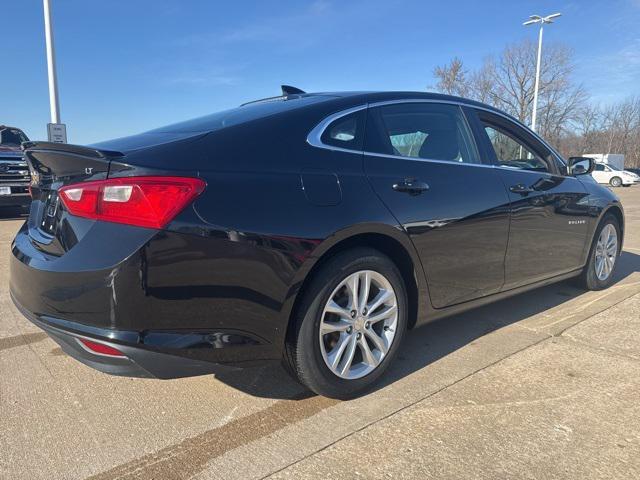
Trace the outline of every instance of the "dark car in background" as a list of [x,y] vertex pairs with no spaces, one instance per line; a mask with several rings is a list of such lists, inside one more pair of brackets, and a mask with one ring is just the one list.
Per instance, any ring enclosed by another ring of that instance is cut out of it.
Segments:
[[25,208],[29,206],[31,201],[29,193],[29,186],[31,178],[27,164],[23,157],[23,153],[21,149],[21,143],[29,140],[22,130],[11,126],[0,125],[0,207],[20,207]]
[[379,380],[402,347],[402,340],[414,326],[540,286],[577,276],[589,290],[609,287],[622,245],[625,218],[616,195],[589,179],[594,160],[575,157],[566,162],[540,137],[505,113],[471,100],[429,93],[307,93],[287,88],[282,96],[140,134],[85,147],[41,142],[26,143],[25,156],[34,174],[32,212],[12,244],[10,292],[17,307],[79,361],[111,374],[168,378],[214,371],[213,365],[248,366],[281,359],[295,377],[314,392],[346,399],[366,391]]

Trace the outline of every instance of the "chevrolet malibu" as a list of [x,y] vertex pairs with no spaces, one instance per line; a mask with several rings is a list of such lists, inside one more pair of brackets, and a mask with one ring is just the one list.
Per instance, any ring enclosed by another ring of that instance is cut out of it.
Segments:
[[612,283],[623,240],[624,214],[616,195],[592,181],[593,160],[584,157],[565,160],[541,138],[507,114],[471,100],[428,93],[307,93],[283,86],[283,95],[136,135],[89,146],[31,142],[23,145],[32,176],[30,216],[12,243],[10,294],[24,316],[48,333],[70,356],[101,371],[118,375],[173,378],[280,360],[299,381],[317,394],[347,399],[365,392],[382,378],[414,326],[550,283],[576,277],[588,289],[604,289]]

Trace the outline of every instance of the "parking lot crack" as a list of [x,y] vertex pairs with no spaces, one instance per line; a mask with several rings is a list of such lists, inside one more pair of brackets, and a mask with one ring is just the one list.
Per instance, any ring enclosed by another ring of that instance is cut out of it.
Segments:
[[[635,292],[624,297],[620,299],[612,304],[608,304],[604,307],[593,313],[566,327],[553,335],[555,337],[566,336],[565,333],[584,322],[612,308],[637,295],[638,295],[638,292]],[[603,298],[607,295],[600,297]]]
[[571,342],[601,354],[603,353],[617,357],[623,358],[627,360],[636,361],[636,362],[640,361],[640,357],[617,350],[598,345],[593,344],[577,338],[570,334],[565,333],[561,337],[564,341]]

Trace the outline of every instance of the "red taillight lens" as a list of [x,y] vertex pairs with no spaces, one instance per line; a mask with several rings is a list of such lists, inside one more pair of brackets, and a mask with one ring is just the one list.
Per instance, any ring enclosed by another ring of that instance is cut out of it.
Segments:
[[152,228],[163,228],[183,209],[203,191],[206,185],[202,179],[186,177],[126,177],[63,186],[59,191],[60,198],[67,209],[72,215],[98,220]]
[[78,338],[78,341],[83,345],[90,351],[97,354],[118,357],[126,357],[123,353],[116,349],[110,346],[100,343],[95,342],[82,338]]

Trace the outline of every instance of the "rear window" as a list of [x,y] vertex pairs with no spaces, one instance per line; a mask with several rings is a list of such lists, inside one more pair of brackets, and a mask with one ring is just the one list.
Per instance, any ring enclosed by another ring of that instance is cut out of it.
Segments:
[[159,133],[163,132],[178,133],[182,133],[212,131],[273,115],[286,111],[311,105],[326,100],[327,96],[317,95],[313,95],[285,100],[277,99],[261,102],[253,103],[186,121],[162,127],[152,130],[147,133]]
[[322,136],[322,143],[333,146],[350,150],[361,151],[363,146],[364,130],[364,125],[366,114],[366,109],[361,110],[337,119],[327,127]]

